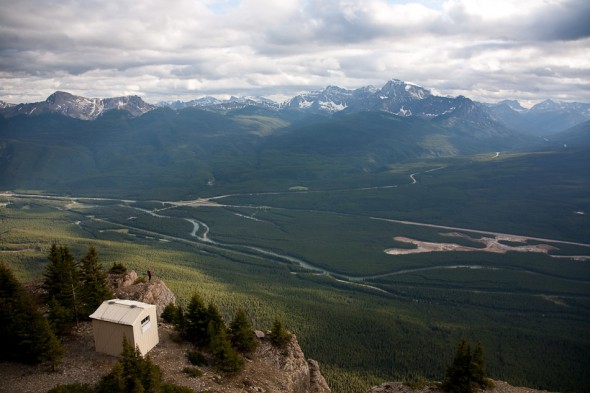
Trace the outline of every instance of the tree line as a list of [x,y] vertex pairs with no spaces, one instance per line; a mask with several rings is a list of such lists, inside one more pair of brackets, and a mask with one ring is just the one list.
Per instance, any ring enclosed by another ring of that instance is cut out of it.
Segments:
[[[87,318],[104,300],[111,298],[112,294],[107,282],[107,275],[103,270],[94,247],[90,247],[85,255],[77,263],[68,246],[53,243],[48,254],[48,263],[44,272],[43,287],[44,291],[40,299],[34,299],[17,279],[7,265],[0,263],[0,345],[3,349],[0,353],[0,360],[16,361],[31,364],[48,363],[54,368],[59,365],[64,352],[59,338],[68,334],[76,323]],[[39,308],[38,301],[42,303]]]
[[[226,325],[217,307],[212,303],[206,306],[201,296],[194,293],[186,309],[181,306],[170,304],[166,307],[162,315],[164,321],[172,323],[181,338],[193,344],[196,348],[210,352],[214,360],[214,366],[223,372],[236,373],[241,371],[244,365],[244,356],[253,353],[256,349],[259,343],[258,339],[255,334],[250,320],[243,309],[239,308],[229,326]],[[287,331],[280,320],[275,319],[270,336],[271,342],[278,347],[284,348],[291,338],[291,334]]]

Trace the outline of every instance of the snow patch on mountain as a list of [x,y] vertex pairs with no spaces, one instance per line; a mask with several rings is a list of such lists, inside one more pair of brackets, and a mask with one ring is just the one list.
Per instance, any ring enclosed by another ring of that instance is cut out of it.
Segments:
[[107,111],[113,109],[125,110],[133,116],[139,116],[155,108],[155,106],[145,103],[139,96],[133,96],[110,98],[103,99],[97,98],[89,98],[78,96],[62,91],[57,91],[52,94],[43,102],[32,103],[13,105],[2,107],[1,115],[5,117],[10,117],[20,115],[38,115],[46,113],[56,113],[82,120],[93,120]]

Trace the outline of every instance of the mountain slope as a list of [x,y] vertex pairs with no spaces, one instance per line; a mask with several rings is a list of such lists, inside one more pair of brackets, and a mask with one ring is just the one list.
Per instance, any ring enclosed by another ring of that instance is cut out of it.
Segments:
[[590,120],[590,104],[580,103],[575,103],[557,102],[550,100],[546,100],[529,109],[525,109],[516,101],[503,101],[496,104],[486,105],[494,119],[513,129],[532,135],[543,136],[554,134],[586,121]]
[[231,190],[247,187],[271,189],[302,181],[324,184],[328,181],[348,182],[350,177],[379,172],[392,163],[419,158],[447,156],[510,149],[528,140],[489,119],[477,104],[465,98],[458,98],[453,112],[432,120],[414,116],[406,117],[384,112],[356,112],[330,117],[304,114],[296,111],[280,111],[246,108],[237,109],[224,114],[192,107],[177,111],[160,107],[134,119],[124,110],[107,111],[93,121],[84,121],[56,114],[43,114],[31,117],[19,116],[0,120],[0,188],[48,189],[54,192],[101,193],[132,196],[142,193],[194,196],[207,191],[212,183]]
[[561,132],[553,135],[550,138],[550,140],[571,148],[586,147],[590,147],[590,120],[585,122],[577,125]]
[[66,92],[58,91],[50,95],[44,102],[31,103],[0,107],[1,110],[0,115],[7,117],[12,117],[20,115],[33,116],[50,113],[55,113],[82,120],[94,120],[106,111],[115,109],[128,111],[133,116],[139,116],[155,108],[155,106],[145,103],[139,96],[131,96],[101,99],[99,98],[89,98],[73,95]]

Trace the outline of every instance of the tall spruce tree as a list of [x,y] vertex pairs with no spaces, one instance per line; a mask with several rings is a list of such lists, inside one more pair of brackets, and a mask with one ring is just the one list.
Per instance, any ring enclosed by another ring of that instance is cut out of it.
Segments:
[[243,309],[239,307],[233,320],[230,325],[231,334],[230,335],[233,346],[243,353],[250,353],[255,351],[259,343],[257,338],[252,328],[252,324],[250,320]]
[[98,308],[103,301],[111,298],[112,294],[107,282],[107,276],[98,260],[97,252],[94,246],[91,246],[86,255],[80,260],[80,297],[83,317],[87,317]]
[[227,328],[219,310],[213,303],[209,303],[207,310],[207,324],[213,323],[216,331],[222,330],[227,331]]
[[218,325],[214,321],[210,321],[208,325],[208,329],[207,333],[210,338],[210,342],[209,346],[215,360],[215,364],[218,369],[225,372],[232,373],[242,370],[244,363],[244,358],[240,356],[236,349],[232,347],[231,342],[227,335],[226,330],[223,326]]
[[51,247],[48,258],[49,263],[44,274],[44,281],[43,286],[46,291],[45,300],[48,304],[54,299],[62,307],[70,311],[72,316],[71,323],[77,322],[80,314],[80,289],[77,265],[70,251],[68,246],[58,246],[54,243]]
[[472,354],[471,348],[467,341],[463,339],[458,347],[452,362],[447,369],[444,381],[442,386],[444,391],[451,393],[474,393],[480,388],[486,388],[491,385],[488,381],[485,375],[483,349],[479,343]]
[[209,342],[207,330],[209,319],[208,311],[202,299],[198,294],[194,294],[191,299],[185,313],[183,314],[184,326],[183,332],[187,340],[198,346],[206,346]]
[[63,349],[50,327],[47,321],[41,314],[36,307],[33,300],[24,290],[9,268],[0,262],[0,349],[0,359],[18,361],[31,364],[46,362],[54,367],[60,363],[63,353]]

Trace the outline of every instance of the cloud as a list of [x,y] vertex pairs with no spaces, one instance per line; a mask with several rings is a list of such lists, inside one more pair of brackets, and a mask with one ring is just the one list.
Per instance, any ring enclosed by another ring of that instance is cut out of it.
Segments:
[[483,100],[518,98],[537,101],[556,96],[566,100],[590,101],[590,60],[587,55],[590,47],[590,5],[584,0],[494,0],[449,0],[442,2],[426,0],[284,0],[277,2],[262,0],[148,0],[139,2],[128,0],[65,0],[58,2],[46,0],[21,0],[4,4],[0,19],[0,99],[11,102],[42,100],[58,88],[87,96],[116,96],[133,92],[152,102],[169,99],[190,99],[209,94],[290,94],[331,85],[353,88],[371,84],[380,86],[393,77],[413,82],[449,95],[461,94]]

